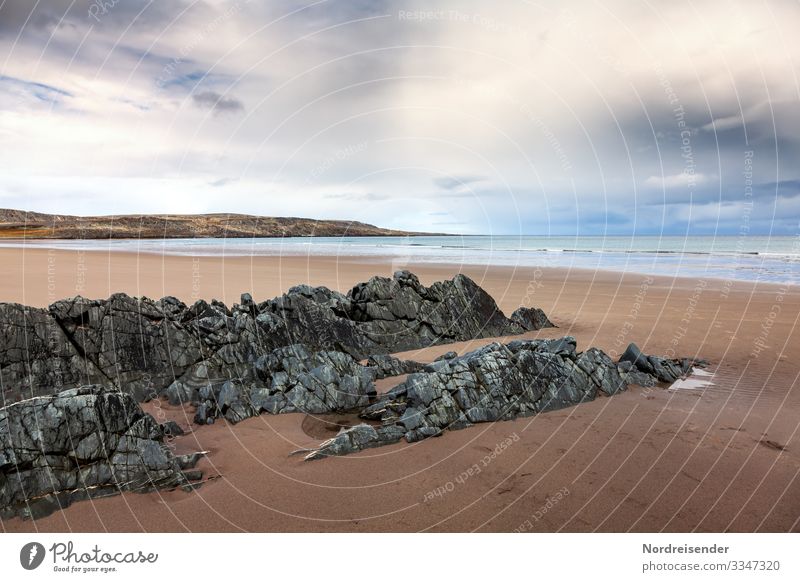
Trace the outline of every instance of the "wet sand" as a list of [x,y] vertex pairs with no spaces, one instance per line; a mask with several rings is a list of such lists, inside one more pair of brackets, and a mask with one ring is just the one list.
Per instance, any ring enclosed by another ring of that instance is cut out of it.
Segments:
[[[161,419],[173,418],[192,432],[170,443],[179,451],[209,450],[200,466],[210,480],[194,492],[173,491],[125,495],[79,503],[39,521],[2,521],[3,531],[769,531],[800,531],[800,390],[797,383],[800,372],[800,289],[709,279],[671,279],[578,270],[400,264],[343,257],[237,258],[200,258],[114,253],[0,249],[3,277],[0,300],[42,306],[66,296],[106,297],[115,291],[152,297],[174,295],[186,301],[216,297],[233,304],[245,290],[261,301],[300,283],[321,284],[343,291],[370,276],[409,267],[427,284],[463,271],[489,291],[507,314],[520,305],[542,306],[559,328],[531,334],[527,337],[576,336],[579,349],[597,346],[616,356],[633,340],[648,353],[707,358],[712,385],[686,389],[634,388],[621,395],[525,419],[481,425],[410,445],[403,443],[342,457],[307,462],[289,453],[335,433],[335,422],[354,423],[356,418],[309,418],[299,414],[260,416],[232,426],[223,421],[211,426],[191,427],[191,411],[151,402],[148,409]],[[412,351],[404,355],[426,362],[451,349],[461,352],[491,340]]]

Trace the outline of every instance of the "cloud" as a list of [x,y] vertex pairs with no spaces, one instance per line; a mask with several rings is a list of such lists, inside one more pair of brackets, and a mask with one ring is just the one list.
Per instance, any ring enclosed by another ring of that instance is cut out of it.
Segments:
[[208,185],[215,187],[222,187],[233,183],[238,182],[239,178],[224,177],[208,182]]
[[741,129],[744,125],[744,116],[740,114],[715,119],[709,123],[702,126],[702,129],[706,131],[714,131],[719,132],[734,129]]
[[188,0],[130,0],[104,1],[42,0],[33,2],[29,0],[4,0],[0,5],[0,36],[26,36],[43,32],[51,34],[58,28],[81,30],[86,30],[93,26],[105,29],[128,29],[132,27],[144,27],[171,22],[177,15],[185,13],[185,9],[192,3]]
[[369,192],[367,193],[334,193],[324,194],[322,198],[335,200],[358,201],[371,201],[371,202],[387,200],[390,199],[388,195]]
[[55,25],[64,17],[71,3],[66,0],[55,0],[51,2],[32,2],[21,0],[9,0],[1,4],[0,11],[0,35],[17,35],[24,31],[26,27],[30,30],[46,30],[51,28]]
[[488,178],[484,176],[475,176],[466,175],[462,176],[456,176],[438,177],[433,179],[434,184],[439,187],[446,190],[453,190],[465,187],[472,183],[484,181]]
[[785,180],[761,184],[756,185],[754,189],[757,193],[761,193],[762,195],[782,197],[783,198],[792,198],[800,196],[800,179],[793,179],[791,180]]
[[231,97],[225,97],[218,93],[211,91],[205,91],[191,95],[194,102],[199,108],[214,110],[215,113],[232,113],[239,112],[244,110],[244,106],[241,101]]
[[43,83],[24,80],[16,78],[0,75],[0,87],[7,93],[14,93],[22,98],[33,99],[42,102],[53,104],[61,102],[64,97],[73,97],[73,94],[63,89]]
[[660,176],[650,176],[643,183],[648,186],[653,186],[661,188],[693,188],[698,185],[703,185],[712,183],[717,180],[717,176],[698,173],[681,172],[677,174]]

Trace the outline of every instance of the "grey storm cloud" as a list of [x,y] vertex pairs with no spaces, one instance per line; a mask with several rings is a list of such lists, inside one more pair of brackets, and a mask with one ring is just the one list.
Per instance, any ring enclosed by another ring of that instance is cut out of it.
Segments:
[[217,113],[230,113],[239,112],[244,110],[244,106],[242,102],[232,97],[225,97],[218,93],[211,91],[206,91],[192,95],[192,100],[198,106],[205,109],[210,109]]
[[52,33],[54,28],[59,27],[78,29],[86,29],[92,26],[112,28],[146,26],[158,23],[168,23],[176,16],[182,13],[192,3],[186,0],[109,0],[5,0],[0,5],[0,35],[10,35],[23,37],[31,33],[43,32]]
[[82,3],[69,0],[53,0],[49,2],[32,2],[24,0],[8,0],[0,5],[0,35],[22,36],[27,32],[34,32],[51,29],[60,22],[72,22],[81,10],[84,16],[87,16],[86,5],[80,6]]
[[788,198],[794,198],[800,196],[800,179],[794,179],[790,180],[783,180],[778,182],[774,182],[756,185],[754,191],[767,196],[776,196]]

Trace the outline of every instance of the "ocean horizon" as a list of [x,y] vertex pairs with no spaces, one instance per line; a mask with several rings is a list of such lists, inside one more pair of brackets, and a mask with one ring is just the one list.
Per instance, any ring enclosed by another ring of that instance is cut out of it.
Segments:
[[0,248],[40,248],[98,252],[129,252],[181,256],[215,257],[262,256],[331,256],[390,259],[397,268],[419,263],[504,266],[526,268],[546,267],[584,269],[695,278],[715,278],[794,285],[800,283],[800,236],[539,236],[449,235],[445,236],[426,236],[238,238],[60,240],[8,240],[0,242]]

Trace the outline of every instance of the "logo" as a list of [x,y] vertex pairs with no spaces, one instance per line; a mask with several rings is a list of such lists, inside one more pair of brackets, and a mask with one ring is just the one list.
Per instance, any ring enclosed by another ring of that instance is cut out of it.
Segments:
[[20,562],[23,568],[27,570],[33,570],[40,566],[45,557],[45,549],[43,545],[37,542],[30,542],[23,546],[20,552]]

